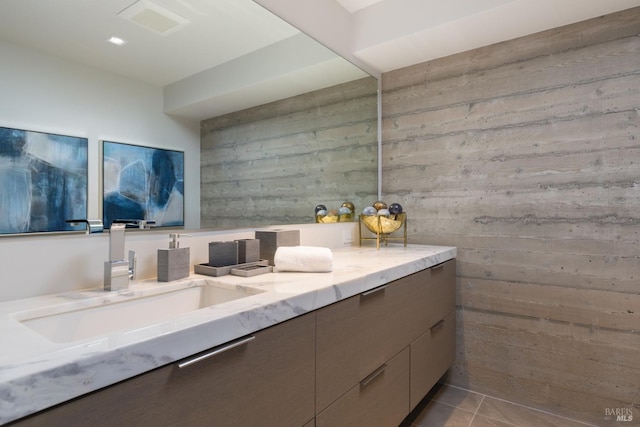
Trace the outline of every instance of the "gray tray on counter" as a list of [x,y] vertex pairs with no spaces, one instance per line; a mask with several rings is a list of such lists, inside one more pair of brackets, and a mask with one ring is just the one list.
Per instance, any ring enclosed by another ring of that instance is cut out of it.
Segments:
[[[231,273],[233,268],[239,271],[243,270],[248,274],[236,274],[246,277],[253,275],[265,273],[272,271],[268,260],[259,260],[259,261],[241,264],[217,267],[210,266],[208,263],[194,265],[194,273],[217,277],[227,275]],[[263,269],[255,268],[255,266],[260,267],[268,267],[268,269]],[[246,268],[250,266],[250,270]]]

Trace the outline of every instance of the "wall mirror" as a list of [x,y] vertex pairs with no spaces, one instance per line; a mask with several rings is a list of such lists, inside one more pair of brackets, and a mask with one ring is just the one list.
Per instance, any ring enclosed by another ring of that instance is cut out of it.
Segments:
[[[347,61],[313,40],[251,0],[88,0],[76,1],[4,0],[0,9],[0,39],[34,48],[69,61],[79,62],[163,88],[165,114],[201,123],[201,174],[200,227],[205,228],[256,227],[271,224],[314,222],[313,209],[318,204],[337,209],[343,201],[351,201],[359,208],[375,199],[377,192],[377,81]],[[114,61],[114,47],[105,40],[114,35],[122,36],[126,44],[126,57]]]

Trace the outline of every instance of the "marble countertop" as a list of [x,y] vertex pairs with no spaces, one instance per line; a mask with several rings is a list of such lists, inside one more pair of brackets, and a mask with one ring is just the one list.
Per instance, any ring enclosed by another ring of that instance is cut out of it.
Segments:
[[[68,292],[0,303],[0,337],[2,344],[0,355],[0,425],[65,401],[178,360],[325,306],[456,257],[456,247],[410,245],[384,247],[379,250],[368,247],[349,247],[333,249],[333,271],[329,273],[274,272],[247,278],[235,276],[212,277],[194,274],[184,279],[167,283],[144,281],[132,283],[129,290],[108,292],[96,289]],[[19,321],[36,313],[41,315],[112,303],[195,286],[210,284],[231,289],[242,289],[255,294],[248,297],[181,314],[134,331],[125,329],[64,343],[54,343],[23,324]]]

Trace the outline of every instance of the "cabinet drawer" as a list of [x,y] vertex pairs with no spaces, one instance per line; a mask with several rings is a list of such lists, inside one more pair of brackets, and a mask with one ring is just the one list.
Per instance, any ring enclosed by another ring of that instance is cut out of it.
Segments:
[[455,318],[456,314],[454,310],[440,321],[436,323],[428,330],[411,344],[411,411],[419,403],[453,363],[455,355]]
[[408,347],[402,351],[358,383],[345,394],[323,411],[316,416],[316,427],[337,427],[341,426],[350,427],[358,426],[369,427],[398,426],[409,412],[409,381],[410,351]]
[[[160,426],[164,425],[183,426],[301,426],[314,418],[314,342],[315,314],[308,314],[256,333],[252,340],[182,368],[174,363],[74,400],[18,422],[19,426],[61,426],[66,425],[109,426]],[[230,348],[223,345],[214,350]]]
[[413,307],[418,306],[417,321],[421,327],[418,336],[437,322],[442,319],[450,312],[455,309],[455,295],[456,291],[455,272],[455,259],[454,259],[433,267],[427,270],[429,276],[423,280],[423,285],[418,293],[416,293],[413,302]]

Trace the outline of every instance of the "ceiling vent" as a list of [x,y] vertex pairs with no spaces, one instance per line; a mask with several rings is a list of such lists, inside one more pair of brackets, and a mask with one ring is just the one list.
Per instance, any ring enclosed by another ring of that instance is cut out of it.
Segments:
[[189,20],[171,11],[148,0],[139,0],[117,14],[122,17],[142,27],[163,35],[167,35],[172,33],[189,24]]

